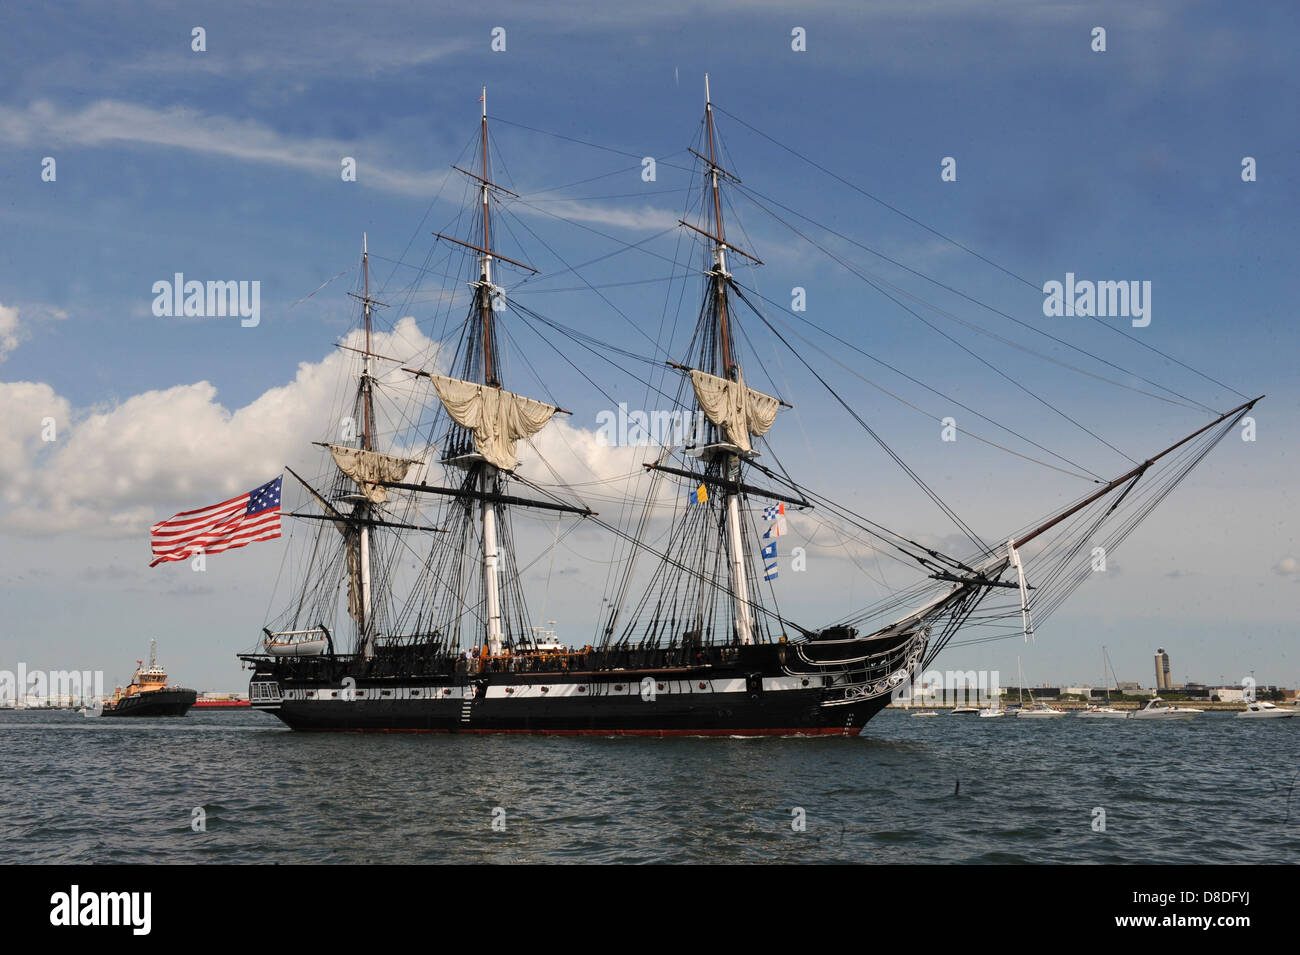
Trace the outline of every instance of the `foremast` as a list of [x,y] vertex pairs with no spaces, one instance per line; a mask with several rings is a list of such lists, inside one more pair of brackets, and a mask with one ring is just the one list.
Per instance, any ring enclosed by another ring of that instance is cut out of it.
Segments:
[[[516,441],[534,436],[561,408],[503,390],[494,316],[504,299],[504,290],[494,282],[493,267],[498,260],[536,272],[532,267],[495,252],[492,243],[492,200],[495,193],[514,194],[490,180],[486,87],[482,88],[480,126],[480,173],[459,170],[478,183],[481,207],[479,242],[473,243],[438,233],[438,237],[477,252],[478,279],[469,283],[474,292],[466,338],[468,346],[459,378],[413,369],[406,370],[430,378],[446,412],[463,433],[450,439],[442,463],[466,469],[468,473],[459,495],[468,505],[477,498],[481,551],[481,588],[487,654],[499,656],[508,642],[504,624],[501,576],[502,559],[498,508],[508,501],[527,505],[504,494],[504,475],[513,472],[518,463],[515,455]],[[415,490],[444,493],[450,489],[415,486]],[[584,509],[559,507],[584,513]]]

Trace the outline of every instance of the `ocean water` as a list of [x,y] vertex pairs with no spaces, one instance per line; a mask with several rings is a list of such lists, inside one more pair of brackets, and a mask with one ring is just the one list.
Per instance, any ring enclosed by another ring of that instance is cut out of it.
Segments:
[[192,713],[182,719],[100,720],[65,712],[1,712],[0,861],[35,863],[515,863],[519,862],[1214,863],[1293,862],[1300,858],[1300,719],[1256,722],[1210,712],[1183,724],[1065,718],[1049,721],[943,716],[926,720],[887,710],[853,739],[667,739],[292,733],[266,713]]

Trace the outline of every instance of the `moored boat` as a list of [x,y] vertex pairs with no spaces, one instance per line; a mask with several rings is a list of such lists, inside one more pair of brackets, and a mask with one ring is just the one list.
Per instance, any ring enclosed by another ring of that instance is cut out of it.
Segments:
[[1129,718],[1143,720],[1184,720],[1191,719],[1201,714],[1202,710],[1195,708],[1174,706],[1157,697],[1153,697],[1145,703],[1142,708],[1129,714]]
[[1085,709],[1077,711],[1077,716],[1082,718],[1113,719],[1124,719],[1129,717],[1129,712],[1109,706],[1088,705]]
[[1253,701],[1247,704],[1246,709],[1237,713],[1236,718],[1255,719],[1274,719],[1294,717],[1297,713],[1296,709],[1281,708],[1270,702],[1264,701]]

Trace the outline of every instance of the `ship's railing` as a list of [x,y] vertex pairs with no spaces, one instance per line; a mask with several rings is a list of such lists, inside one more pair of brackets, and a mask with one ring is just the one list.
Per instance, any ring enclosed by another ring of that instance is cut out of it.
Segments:
[[282,703],[282,696],[279,684],[273,681],[254,681],[250,682],[249,700],[251,704],[266,703]]

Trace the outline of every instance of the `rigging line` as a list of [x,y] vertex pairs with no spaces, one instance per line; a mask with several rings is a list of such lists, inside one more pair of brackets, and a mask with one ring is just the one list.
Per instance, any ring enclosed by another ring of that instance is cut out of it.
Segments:
[[[502,123],[588,147],[598,149],[638,160],[638,165],[643,158],[645,154],[638,154],[603,145],[582,140],[552,131],[545,130],[509,120],[494,115],[489,118],[494,122]],[[690,167],[679,166],[658,160],[656,165],[664,165],[673,168],[690,171]],[[673,156],[680,154],[682,149],[666,155]]]
[[[434,197],[430,202],[411,236],[408,240],[399,258],[404,258],[411,246],[419,235],[424,224],[433,208],[438,202],[447,183],[452,177],[445,172]],[[475,137],[471,137],[458,155],[457,159],[458,163],[471,147]],[[396,265],[388,277],[379,287],[380,291],[386,289],[396,270]]]
[[666,189],[633,193],[609,194],[588,196],[564,197],[559,197],[544,199],[533,198],[532,202],[579,202],[626,198],[641,198],[682,193],[688,191],[685,187],[675,189]]
[[1085,316],[1114,332],[1139,344],[1164,358],[1225,389],[1242,398],[1248,398],[1248,396],[1168,354],[1156,348],[1149,343],[1126,332],[1122,328],[1108,324],[1096,316]]
[[[1187,404],[1214,413],[1211,407],[1169,388],[1056,336],[921,272],[821,223],[770,197],[744,187],[737,187],[740,192],[778,221],[782,221],[767,209],[754,197],[758,196],[788,212],[835,236],[941,288],[1039,335],[1177,397]],[[1159,400],[1170,401],[1165,398],[1069,364],[1035,351],[963,319],[920,298],[893,284],[880,279],[885,284],[902,294],[950,319],[1007,345],[1074,371]]]
[[[633,286],[675,281],[676,275],[656,278],[634,280],[590,286],[576,286],[540,289],[536,288],[523,290],[528,294],[543,294],[559,292],[566,292],[585,291],[592,288],[599,289],[619,288]],[[511,290],[513,294],[518,294],[519,288]]]
[[880,551],[887,557],[914,571],[914,564],[918,564],[927,569],[936,567],[935,562],[911,552],[898,541],[915,547],[939,561],[960,570],[972,570],[959,561],[924,546],[861,516],[828,500],[801,488],[800,491],[832,513],[909,558],[911,563],[905,561],[886,550]]
[[336,280],[351,271],[355,266],[344,270],[331,277],[312,291],[289,306],[285,311],[291,310],[312,297],[317,293]]
[[873,280],[801,232],[789,223],[781,219],[769,210],[764,210],[796,234],[834,260],[905,311],[1020,390],[1132,463],[1137,461],[1098,435],[999,368],[925,318],[885,290]]
[[613,177],[619,175],[624,175],[630,172],[641,170],[643,167],[639,164],[623,167],[610,172],[588,177],[558,186],[549,187],[531,192],[522,194],[524,198],[536,199],[536,197],[548,193]]
[[1039,291],[1038,286],[1026,279],[910,215],[837,174],[755,127],[714,103],[714,109],[725,114],[760,136],[858,193],[897,214],[934,235],[972,255],[1009,276]]
[[519,308],[526,311],[534,318],[576,343],[583,343],[603,348],[627,358],[648,364],[657,369],[664,365],[660,359],[647,357],[601,340],[545,316],[526,306],[519,304]]
[[[563,222],[594,234],[623,247],[612,253],[590,260],[589,264],[607,259],[623,251],[636,250],[676,266],[677,262],[664,255],[642,248],[645,244],[670,232],[679,231],[681,227],[676,223],[635,243],[630,243],[571,218],[547,210],[522,199],[517,199],[511,202],[511,208],[517,205],[522,205],[538,213]],[[571,266],[562,271],[549,273],[553,277],[584,266]]]
[[508,327],[503,323],[497,323],[497,327],[504,335],[506,340],[520,357],[524,365],[531,374],[541,390],[545,393],[551,404],[558,408],[562,407],[550,389],[529,358],[526,350],[521,348]]
[[[961,433],[990,446],[1029,461],[1070,476],[1096,483],[1105,483],[1100,477],[1089,469],[1040,444],[957,400],[950,397],[888,363],[860,349],[805,319],[799,319],[814,328],[914,383],[980,418],[1086,473],[1082,474],[1059,467],[1004,446],[962,428],[956,429]],[[895,400],[928,418],[942,423],[942,419],[878,384],[843,362],[791,327],[787,323],[781,323],[793,335],[851,374]],[[781,305],[756,292],[756,296],[779,309],[784,309]]]
[[927,547],[855,512],[846,506],[841,505],[806,487],[776,473],[755,461],[750,461],[750,466],[808,499],[824,507],[870,535],[898,550],[912,560],[923,565],[932,566],[931,562],[909,551],[897,542],[901,541],[912,546],[934,558],[955,568],[974,573],[973,568],[959,560]]
[[899,456],[835,390],[789,343],[755,307],[735,283],[728,283],[742,301],[766,324],[769,329],[799,360],[804,366],[879,445],[931,499],[978,548],[984,549],[988,547],[924,481]]
[[[675,225],[633,243],[627,243],[610,236],[604,236],[612,241],[619,243],[622,247],[579,264],[556,272],[529,275],[508,290],[514,294],[526,285],[558,277],[592,265],[612,258],[625,252],[634,250],[647,251],[639,247],[671,232],[679,231],[679,227]],[[578,226],[578,222],[550,214],[554,217]],[[656,256],[667,260],[675,267],[677,263],[662,256]]]
[[[723,113],[765,139],[855,191],[890,210],[956,247],[974,256],[989,265],[1039,292],[1039,286],[950,237],[927,225],[796,151],[714,103],[714,109]],[[1210,376],[1161,351],[1148,343],[1134,337],[1120,329],[1106,324],[1095,316],[1087,316],[1106,327],[1132,339],[1150,350],[1192,372],[1202,378],[1243,398],[1247,396]]]
[[[704,583],[735,601],[740,599],[729,586],[724,586],[716,579],[672,558],[669,554],[657,551],[641,540],[593,514],[583,518],[628,541],[638,548],[648,550],[665,564],[669,564]],[[752,609],[774,619],[779,623],[788,625],[802,634],[808,634],[807,630],[761,604],[750,599],[744,602]],[[550,495],[548,491],[516,473],[515,479],[539,492]]]
[[[585,380],[590,384],[617,408],[618,402],[613,396],[593,380],[589,375],[535,328],[531,324],[528,320],[530,316],[548,325],[552,324],[530,309],[516,302],[508,302],[507,306],[515,313],[521,317],[532,331],[551,348]],[[639,382],[646,383],[650,389],[668,400],[676,402],[675,398],[657,388],[650,386],[646,380],[619,365],[607,356],[600,353],[584,342],[571,336],[567,336],[581,347],[614,367],[627,376]],[[557,329],[561,334],[565,334],[562,329]]]
[[[648,335],[607,297],[588,282],[584,275],[575,271],[575,275],[604,302],[629,325],[650,342],[657,354],[664,350]],[[511,216],[555,257],[563,265],[569,267],[568,263],[559,253],[532,230],[530,226],[520,218],[516,216]]]

